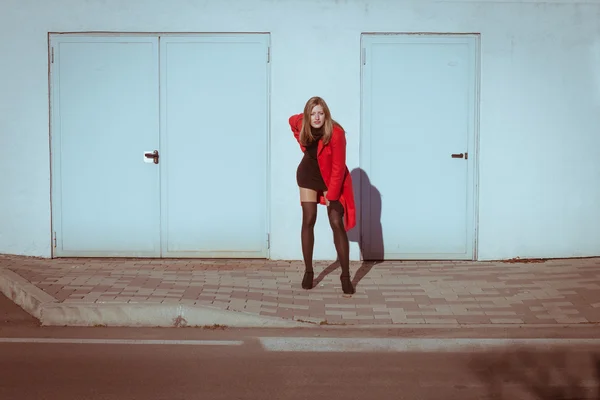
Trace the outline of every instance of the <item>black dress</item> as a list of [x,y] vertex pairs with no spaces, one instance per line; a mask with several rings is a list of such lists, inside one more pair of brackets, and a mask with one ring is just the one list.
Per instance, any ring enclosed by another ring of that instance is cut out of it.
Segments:
[[297,183],[299,187],[314,190],[318,192],[323,192],[327,191],[327,187],[321,175],[317,158],[318,145],[322,137],[322,128],[318,129],[310,128],[315,140],[305,146],[306,149],[303,157],[297,169]]

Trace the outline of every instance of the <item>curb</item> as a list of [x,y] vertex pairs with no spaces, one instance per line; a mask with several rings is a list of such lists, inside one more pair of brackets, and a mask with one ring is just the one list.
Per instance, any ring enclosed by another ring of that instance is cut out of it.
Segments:
[[253,328],[261,327],[265,328],[300,327],[305,325],[294,321],[234,311],[229,311],[206,306],[175,304],[142,304],[120,303],[103,304],[93,303],[53,303],[43,305],[41,322],[43,326],[89,326],[132,327],[178,327],[219,326]]
[[599,328],[600,322],[552,324],[469,324],[407,323],[370,325],[366,324],[320,324],[318,320],[294,320],[223,309],[209,306],[189,305],[177,303],[168,304],[156,303],[110,303],[60,302],[13,271],[0,267],[0,291],[11,300],[40,321],[42,326],[102,327],[216,327],[251,328],[299,328],[344,330],[349,328],[359,330],[446,330],[451,329],[456,331],[482,328],[500,329]]
[[123,327],[174,327],[197,326],[213,326],[218,325],[231,327],[257,328],[284,328],[303,327],[308,324],[302,322],[235,311],[229,311],[206,306],[175,304],[148,304],[114,303],[107,304],[93,303],[60,302],[11,270],[0,268],[0,291],[11,300],[40,321],[42,326],[72,326],[83,327],[100,326]]
[[56,299],[40,289],[19,275],[5,268],[0,268],[0,291],[7,297],[33,316],[41,321],[43,313],[43,309],[45,305],[56,303]]

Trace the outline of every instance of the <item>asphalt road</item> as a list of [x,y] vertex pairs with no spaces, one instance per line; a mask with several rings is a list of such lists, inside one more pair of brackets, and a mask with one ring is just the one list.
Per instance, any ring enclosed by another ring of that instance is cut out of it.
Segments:
[[[539,331],[477,331],[419,331],[409,330],[361,331],[344,329],[302,330],[262,330],[182,328],[174,329],[73,328],[39,327],[37,321],[0,295],[0,399],[78,399],[282,399],[462,399],[600,399],[597,382],[600,378],[595,355],[600,353],[598,329]],[[506,338],[529,340],[537,337],[559,339],[535,349],[529,341],[516,342],[507,347]],[[568,336],[580,341],[567,341]]]

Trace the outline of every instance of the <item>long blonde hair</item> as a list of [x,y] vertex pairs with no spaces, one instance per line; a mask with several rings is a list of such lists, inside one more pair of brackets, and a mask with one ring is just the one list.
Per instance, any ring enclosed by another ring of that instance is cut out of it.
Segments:
[[329,108],[326,103],[321,97],[316,96],[309,99],[304,107],[302,127],[300,133],[300,141],[302,145],[306,145],[315,140],[314,136],[312,134],[310,121],[312,109],[317,106],[322,106],[325,116],[323,127],[323,144],[328,144],[331,139],[333,129],[336,125],[343,130],[343,129],[339,123],[332,119]]

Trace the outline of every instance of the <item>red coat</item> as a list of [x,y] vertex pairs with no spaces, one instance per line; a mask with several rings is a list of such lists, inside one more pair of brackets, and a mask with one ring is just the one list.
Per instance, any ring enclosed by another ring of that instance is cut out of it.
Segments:
[[[344,222],[346,231],[351,230],[356,224],[356,209],[353,191],[353,185],[350,173],[346,165],[346,142],[345,133],[341,127],[334,125],[332,136],[330,142],[325,146],[321,140],[318,144],[317,158],[320,170],[324,181],[328,189],[327,194],[327,200],[332,201],[339,200],[344,209]],[[289,123],[292,131],[302,150],[305,151],[305,147],[300,142],[300,131],[302,127],[303,114],[297,114],[289,117]],[[318,203],[325,205],[325,197],[319,193]]]

